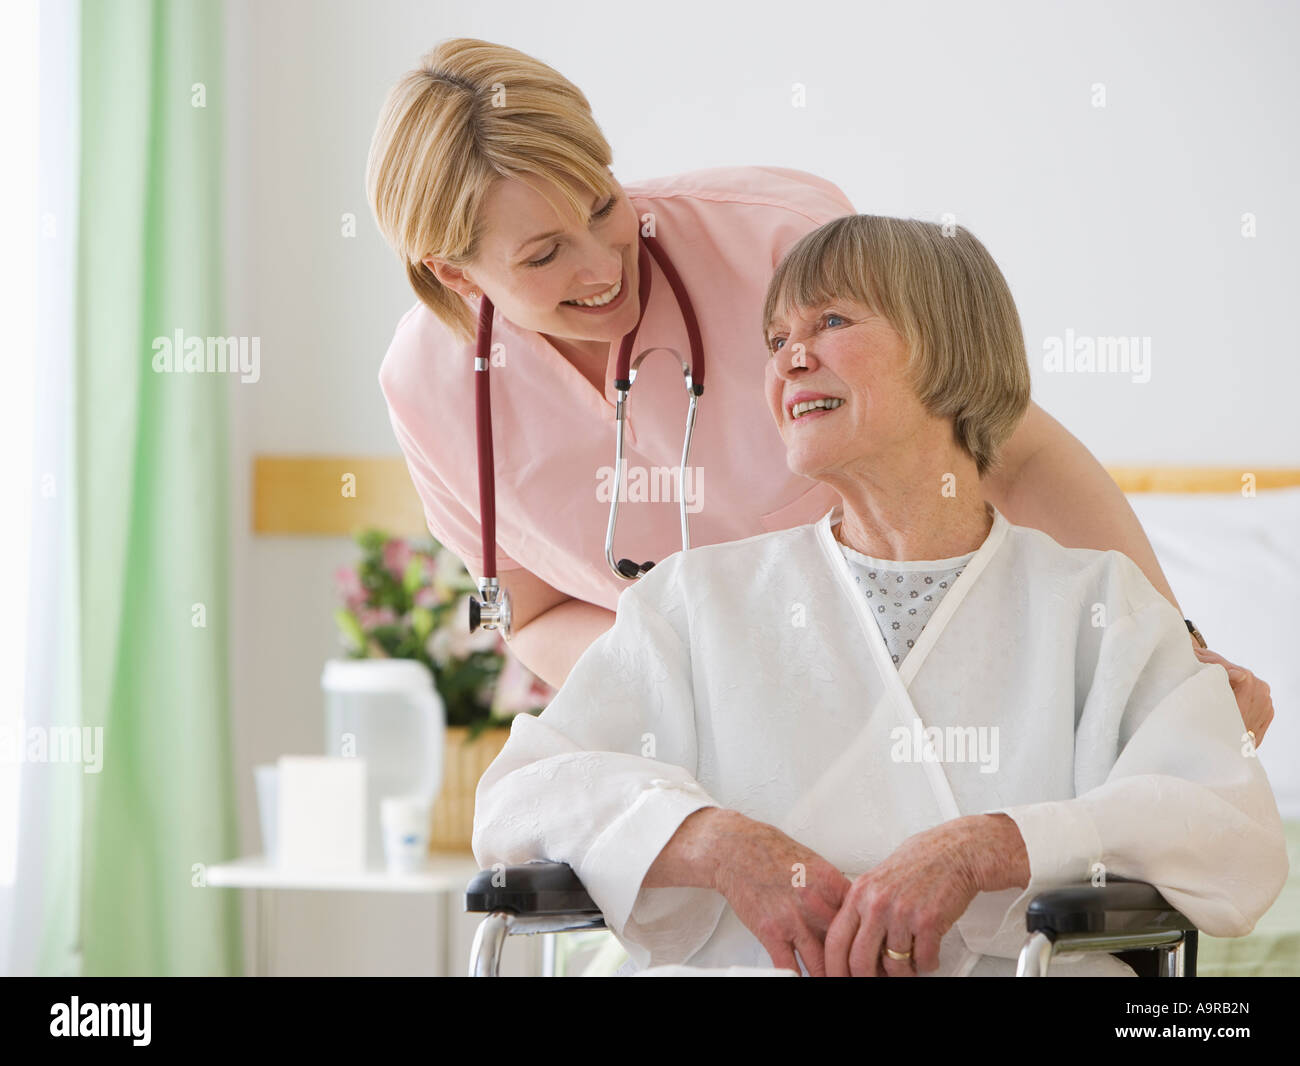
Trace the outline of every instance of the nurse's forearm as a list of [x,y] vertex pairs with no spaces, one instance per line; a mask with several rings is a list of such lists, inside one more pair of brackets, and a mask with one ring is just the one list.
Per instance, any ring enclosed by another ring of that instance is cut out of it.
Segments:
[[527,668],[557,690],[562,686],[573,666],[594,640],[613,626],[616,613],[584,601],[569,599],[544,612],[513,633],[509,643],[510,649]]
[[1088,449],[1045,411],[1033,404],[1003,453],[1004,468],[989,473],[983,481],[984,495],[1014,524],[1041,529],[1064,546],[1120,551],[1135,562],[1155,588],[1182,612],[1143,529],[1122,491]]

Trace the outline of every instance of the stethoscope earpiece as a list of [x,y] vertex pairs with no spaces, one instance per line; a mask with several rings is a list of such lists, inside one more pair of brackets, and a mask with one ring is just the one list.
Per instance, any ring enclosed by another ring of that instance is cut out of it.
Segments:
[[623,559],[618,562],[616,569],[619,575],[629,580],[636,580],[654,567],[655,563],[651,560],[639,565],[628,559]]

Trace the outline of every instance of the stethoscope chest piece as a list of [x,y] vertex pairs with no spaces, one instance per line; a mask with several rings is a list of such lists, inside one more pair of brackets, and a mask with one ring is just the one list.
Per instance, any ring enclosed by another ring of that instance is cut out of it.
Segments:
[[485,578],[479,580],[478,584],[479,598],[470,597],[468,606],[469,618],[469,631],[473,634],[480,626],[488,630],[499,629],[508,640],[511,635],[511,600],[508,590],[500,588],[497,578]]

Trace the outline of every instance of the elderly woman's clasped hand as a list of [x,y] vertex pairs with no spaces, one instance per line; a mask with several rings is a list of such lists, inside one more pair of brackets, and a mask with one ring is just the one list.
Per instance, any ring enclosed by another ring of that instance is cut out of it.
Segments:
[[826,976],[911,976],[939,969],[939,943],[979,893],[1028,883],[1029,869],[1024,844],[1014,823],[1006,815],[983,815],[954,819],[908,838],[887,859],[855,880],[827,934],[824,947]]
[[711,868],[710,885],[726,898],[735,913],[769,953],[775,967],[799,971],[796,950],[811,976],[825,976],[822,941],[851,889],[850,881],[831,863],[775,827],[750,819],[736,811],[713,808],[707,811],[708,819],[688,818],[685,826],[695,821],[707,830],[707,842],[697,853],[708,858]]

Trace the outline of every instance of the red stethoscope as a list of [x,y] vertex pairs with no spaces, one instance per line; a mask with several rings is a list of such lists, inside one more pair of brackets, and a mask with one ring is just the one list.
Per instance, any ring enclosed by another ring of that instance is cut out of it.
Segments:
[[[688,294],[675,268],[656,238],[643,233],[638,256],[639,278],[639,313],[636,325],[622,338],[616,366],[616,452],[615,477],[605,544],[606,561],[615,575],[628,581],[641,577],[655,565],[652,561],[639,564],[627,559],[615,560],[613,543],[625,472],[624,435],[629,395],[638,368],[647,355],[660,350],[671,352],[681,364],[689,401],[678,485],[683,551],[690,549],[686,499],[686,471],[699,398],[703,394],[705,363],[699,326]],[[511,633],[510,597],[497,580],[495,525],[495,485],[489,371],[494,307],[485,292],[480,301],[475,362],[477,451],[484,576],[478,580],[478,597],[469,601],[469,626],[471,633],[481,625],[484,629],[500,629],[507,638]],[[659,265],[673,291],[686,327],[691,355],[689,363],[673,348],[644,349],[633,362],[630,354],[647,307],[651,288],[651,255]]]

